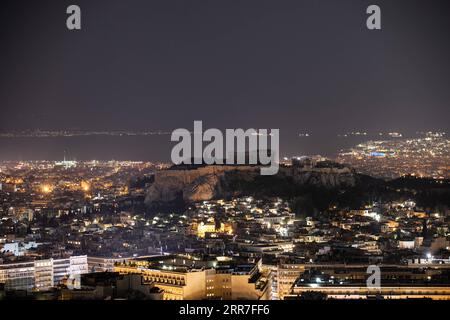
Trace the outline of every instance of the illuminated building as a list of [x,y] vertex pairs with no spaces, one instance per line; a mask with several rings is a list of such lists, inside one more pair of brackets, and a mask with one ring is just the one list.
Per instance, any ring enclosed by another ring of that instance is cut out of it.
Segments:
[[0,283],[5,283],[5,290],[47,290],[60,283],[63,278],[83,274],[88,272],[87,256],[74,256],[66,259],[52,259],[38,260],[30,262],[24,262],[0,265]]
[[214,218],[209,218],[207,222],[206,223],[202,221],[203,222],[193,224],[193,228],[197,227],[197,231],[196,233],[198,237],[203,238],[204,238],[207,233],[213,234],[214,233],[232,234],[233,233],[233,229],[230,223],[220,223],[220,226],[221,227],[217,228]]
[[130,259],[126,258],[118,258],[102,257],[98,257],[88,256],[87,260],[89,272],[113,272],[116,264],[119,263],[124,263]]
[[292,289],[292,294],[287,296],[286,298],[291,298],[305,293],[318,292],[326,294],[328,298],[339,299],[368,299],[372,298],[395,299],[412,299],[417,298],[422,299],[445,300],[450,300],[450,287],[447,285],[429,285],[417,283],[418,284],[404,284],[396,282],[388,283],[384,283],[381,288],[368,288],[365,282],[353,282],[355,283],[335,284],[332,285],[328,284],[308,285],[296,283]]
[[0,252],[7,252],[11,253],[15,256],[22,256],[30,249],[37,248],[40,244],[33,241],[31,242],[16,242],[6,243],[4,244],[2,249],[0,249]]
[[305,265],[305,271],[296,279],[291,288],[289,294],[285,295],[285,299],[293,298],[313,292],[326,294],[328,298],[341,299],[364,299],[376,297],[387,299],[426,298],[441,300],[450,300],[450,284],[449,279],[450,269],[450,265],[446,264],[433,265],[428,267],[412,264],[408,266],[392,265],[380,265],[380,287],[368,286],[366,282],[370,274],[367,273],[367,265]]
[[66,160],[64,159],[63,161],[59,161],[55,162],[55,166],[59,166],[65,168],[65,169],[72,168],[77,166],[77,162],[75,161]]
[[152,258],[144,261],[138,260],[131,260],[126,264],[117,265],[114,271],[124,274],[141,274],[147,282],[152,283],[164,292],[163,296],[164,300],[198,300],[202,299],[247,300],[263,300],[270,299],[270,279],[264,277],[260,274],[258,264],[239,264],[231,259],[222,257],[212,260],[199,260],[179,255],[169,257],[165,256]]
[[285,296],[290,294],[293,285],[300,275],[304,272],[305,268],[304,264],[280,264],[277,269],[277,292],[279,300],[283,300]]
[[208,233],[213,233],[216,231],[216,227],[214,219],[211,220],[213,221],[208,221],[207,223],[201,222],[201,223],[197,225],[197,236],[200,237],[205,237],[205,234]]

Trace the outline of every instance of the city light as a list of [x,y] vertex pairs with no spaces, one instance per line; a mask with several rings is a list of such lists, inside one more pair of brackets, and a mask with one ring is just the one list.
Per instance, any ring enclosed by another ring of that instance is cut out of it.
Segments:
[[87,192],[90,191],[90,184],[88,182],[84,181],[81,182],[81,187],[83,191]]
[[47,194],[51,193],[53,191],[53,187],[52,186],[48,184],[45,184],[41,186],[41,189],[42,193]]

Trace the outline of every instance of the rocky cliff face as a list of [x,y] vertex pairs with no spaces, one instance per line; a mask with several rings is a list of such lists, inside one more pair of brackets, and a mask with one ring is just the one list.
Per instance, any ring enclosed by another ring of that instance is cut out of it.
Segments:
[[183,188],[183,200],[186,202],[194,202],[213,199],[221,194],[221,176],[214,174],[209,174],[207,175],[198,177],[194,181]]
[[[209,200],[216,198],[222,198],[234,195],[245,195],[248,190],[257,188],[255,179],[265,179],[259,175],[259,168],[253,167],[211,166],[208,166],[190,170],[167,170],[158,172],[155,177],[155,181],[148,190],[145,203],[150,204],[169,203],[175,201],[181,201],[186,203]],[[355,173],[350,168],[319,168],[301,169],[293,167],[281,168],[279,172],[276,176],[277,181],[281,181],[286,184],[293,183],[297,185],[310,185],[318,187],[331,188],[351,187],[355,185],[357,178]],[[249,189],[243,186],[252,186]]]
[[333,170],[309,171],[303,171],[294,172],[293,177],[295,182],[300,185],[308,185],[321,186],[327,188],[331,188],[350,187],[356,185],[356,174],[350,170],[337,171]]
[[184,185],[182,180],[176,177],[172,176],[168,176],[163,179],[154,182],[147,191],[146,200],[147,203],[158,202],[168,202],[175,201],[179,198],[183,196]]
[[146,204],[163,203],[167,203],[173,201],[182,201],[186,203],[208,200],[221,196],[224,192],[223,187],[224,177],[226,172],[236,170],[236,167],[216,166],[208,166],[195,169],[167,170],[157,172],[155,176],[155,181],[148,190],[146,200]]

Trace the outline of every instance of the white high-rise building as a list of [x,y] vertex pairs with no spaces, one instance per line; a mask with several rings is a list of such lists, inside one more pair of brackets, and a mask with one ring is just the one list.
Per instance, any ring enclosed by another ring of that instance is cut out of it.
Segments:
[[63,259],[52,259],[38,260],[30,262],[26,262],[7,264],[0,264],[0,283],[4,283],[6,290],[47,290],[59,284],[65,278],[73,279],[71,285],[75,287],[80,287],[80,275],[88,272],[87,256],[75,256]]

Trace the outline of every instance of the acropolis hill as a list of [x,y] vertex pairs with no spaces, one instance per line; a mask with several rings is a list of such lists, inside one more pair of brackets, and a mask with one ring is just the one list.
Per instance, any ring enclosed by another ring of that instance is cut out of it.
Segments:
[[[213,199],[244,194],[246,190],[240,190],[232,187],[232,181],[251,183],[258,179],[271,179],[260,175],[260,166],[238,165],[183,165],[170,167],[170,169],[158,171],[155,175],[155,180],[148,190],[146,200],[146,204],[165,203],[178,200],[182,200],[186,203]],[[351,168],[329,161],[314,162],[309,160],[289,166],[281,166],[279,172],[274,177],[281,180],[291,181],[295,184],[302,185],[310,185],[328,188],[336,188],[352,186],[356,184],[356,174]]]

